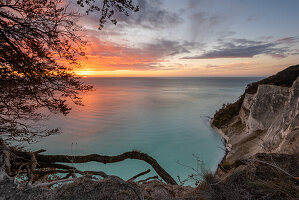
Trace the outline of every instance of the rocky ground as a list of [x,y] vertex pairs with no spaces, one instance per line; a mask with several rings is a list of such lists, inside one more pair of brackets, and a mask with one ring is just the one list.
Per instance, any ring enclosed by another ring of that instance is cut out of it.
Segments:
[[87,177],[78,178],[70,183],[66,183],[54,189],[50,189],[43,187],[29,188],[31,187],[23,188],[17,188],[16,184],[14,184],[12,180],[6,179],[0,181],[0,199],[6,199],[13,200],[17,199],[28,200],[53,200],[58,199],[65,200],[69,199],[80,200],[92,199],[97,200],[128,200],[151,199],[156,200],[167,199],[171,200],[178,199],[200,199],[199,195],[196,188],[173,185],[163,183],[157,180],[142,184],[140,184],[133,182],[126,182],[117,177],[112,176],[104,179],[98,180]]
[[218,175],[209,173],[203,174],[203,182],[197,187],[182,186],[167,184],[157,180],[145,182],[146,183],[126,182],[119,178],[114,176],[110,176],[103,179],[93,179],[89,177],[78,178],[74,181],[60,185],[54,189],[50,189],[46,187],[37,187],[33,188],[27,187],[19,187],[10,180],[6,178],[0,182],[0,200],[4,199],[13,200],[17,199],[28,200],[52,200],[56,199],[67,200],[71,199],[78,200],[88,199],[107,200],[138,200],[142,199],[161,200],[195,200],[206,199],[217,200],[221,199],[230,200],[236,200],[245,199],[254,200],[258,199],[273,200],[294,200],[299,198],[299,184],[295,177],[299,175],[299,170],[298,166],[299,160],[299,156],[280,154],[258,154],[246,160],[240,160],[230,165],[225,165],[223,170],[219,169]]

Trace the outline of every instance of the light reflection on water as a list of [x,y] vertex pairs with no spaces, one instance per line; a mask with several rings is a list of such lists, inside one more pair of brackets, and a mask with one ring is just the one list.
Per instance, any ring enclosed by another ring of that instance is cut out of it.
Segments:
[[[208,119],[201,116],[212,116],[223,103],[232,102],[242,93],[247,84],[261,78],[86,78],[86,82],[93,85],[96,90],[83,95],[85,107],[76,106],[67,117],[57,116],[52,117],[47,123],[52,128],[58,127],[62,130],[62,134],[49,137],[34,145],[33,149],[46,148],[48,153],[55,154],[67,154],[78,155],[94,153],[114,155],[133,150],[139,150],[152,156],[174,177],[186,178],[192,171],[176,162],[195,167],[196,163],[192,154],[197,154],[204,162],[208,169],[215,170],[224,153],[220,136],[211,129]],[[128,160],[123,162],[114,164],[85,163],[77,165],[81,170],[100,170],[127,179],[151,167],[141,161]],[[153,169],[150,176],[154,175]]]

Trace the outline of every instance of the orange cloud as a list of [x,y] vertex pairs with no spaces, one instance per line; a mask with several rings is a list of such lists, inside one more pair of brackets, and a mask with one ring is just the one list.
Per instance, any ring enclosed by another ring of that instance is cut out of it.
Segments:
[[157,64],[164,61],[163,55],[158,54],[153,51],[144,50],[139,48],[128,47],[124,45],[121,45],[110,42],[105,41],[101,41],[94,37],[89,37],[90,45],[86,46],[86,59],[82,60],[83,69],[78,70],[80,75],[80,71],[104,71],[127,70],[136,70],[140,71],[149,70],[153,70],[157,69]]

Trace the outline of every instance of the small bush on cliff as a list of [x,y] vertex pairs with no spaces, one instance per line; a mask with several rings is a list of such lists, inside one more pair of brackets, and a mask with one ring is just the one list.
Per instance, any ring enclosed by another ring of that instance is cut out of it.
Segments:
[[218,128],[226,124],[234,117],[238,115],[244,98],[243,95],[239,98],[239,100],[234,103],[231,103],[223,104],[221,108],[217,111],[216,112],[213,118],[213,120],[212,124]]

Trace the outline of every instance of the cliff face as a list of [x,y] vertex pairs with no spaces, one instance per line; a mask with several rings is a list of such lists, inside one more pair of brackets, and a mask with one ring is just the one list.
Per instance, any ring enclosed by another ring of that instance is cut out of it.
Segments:
[[233,118],[239,115],[243,102],[245,98],[245,94],[256,94],[259,86],[262,85],[273,85],[287,87],[291,87],[293,83],[299,76],[299,65],[295,65],[287,68],[281,71],[276,74],[269,77],[256,82],[252,83],[246,86],[245,93],[241,95],[237,101],[235,103],[229,104],[217,111],[213,118],[212,125],[218,128],[221,128],[229,123],[232,119]]
[[290,88],[272,85],[259,85],[256,94],[250,94],[246,93],[238,116],[234,117],[227,125],[220,128],[220,131],[226,136],[228,153],[226,159],[228,161],[232,162],[238,159],[248,157],[258,153],[287,153],[291,154],[299,152],[299,117],[298,113],[299,95],[299,76]]

